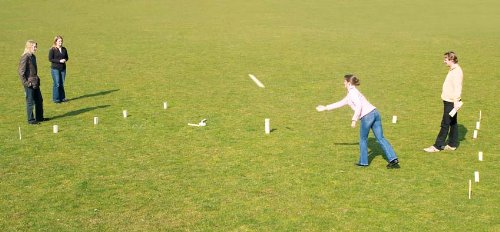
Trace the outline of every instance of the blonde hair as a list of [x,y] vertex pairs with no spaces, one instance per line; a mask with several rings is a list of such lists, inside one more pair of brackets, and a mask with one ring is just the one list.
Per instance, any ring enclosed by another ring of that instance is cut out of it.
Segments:
[[36,44],[38,43],[33,40],[28,40],[25,45],[25,47],[24,51],[22,55],[24,55],[28,53],[31,54],[33,53],[32,49],[33,45],[38,45]]
[[61,39],[63,42],[63,40],[62,36],[58,35],[56,37],[55,35],[55,39],[54,37],[52,48],[53,48],[57,47],[56,43],[58,39]]

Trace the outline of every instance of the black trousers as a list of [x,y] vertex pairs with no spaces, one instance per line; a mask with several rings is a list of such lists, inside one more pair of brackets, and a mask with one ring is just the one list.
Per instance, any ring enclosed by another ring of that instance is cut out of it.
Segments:
[[[30,122],[43,121],[44,116],[43,107],[43,100],[40,88],[33,89],[32,87],[25,87],[26,99],[26,109],[28,121],[30,124]],[[35,116],[33,113],[34,108],[35,110]]]
[[[445,145],[447,144],[452,147],[458,147],[458,126],[457,121],[458,117],[458,113],[456,113],[453,118],[449,115],[450,111],[454,108],[454,103],[452,102],[443,101],[444,105],[443,115],[441,123],[441,128],[435,142],[434,147],[441,150],[444,149]],[[445,141],[448,136],[448,142]]]

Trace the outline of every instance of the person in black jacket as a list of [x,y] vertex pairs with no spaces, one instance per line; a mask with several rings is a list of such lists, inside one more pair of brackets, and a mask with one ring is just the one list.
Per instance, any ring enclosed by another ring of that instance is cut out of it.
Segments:
[[64,85],[66,73],[66,63],[69,59],[68,54],[66,48],[62,46],[63,42],[63,38],[59,35],[54,38],[52,47],[50,48],[48,58],[51,63],[51,73],[53,80],[53,93],[52,98],[54,103],[59,103],[67,101],[65,94]]
[[[43,116],[43,100],[42,95],[40,89],[40,79],[37,74],[37,65],[35,53],[37,49],[37,43],[31,39],[26,42],[25,48],[20,60],[18,71],[20,79],[25,89],[26,100],[27,106],[27,116],[29,124],[37,124],[42,121],[46,120]],[[33,115],[33,106],[35,109],[35,115]]]

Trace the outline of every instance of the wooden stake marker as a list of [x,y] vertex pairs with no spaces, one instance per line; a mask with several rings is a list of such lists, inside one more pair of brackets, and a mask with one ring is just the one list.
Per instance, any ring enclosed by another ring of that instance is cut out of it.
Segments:
[[265,120],[265,132],[266,134],[270,134],[270,120],[271,119],[267,118]]
[[471,199],[471,194],[472,182],[469,178],[469,182],[468,185],[469,183],[468,188],[468,199]]

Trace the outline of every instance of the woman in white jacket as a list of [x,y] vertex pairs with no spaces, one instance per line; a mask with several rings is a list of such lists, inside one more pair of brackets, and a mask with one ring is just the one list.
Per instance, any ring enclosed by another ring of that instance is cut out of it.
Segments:
[[361,120],[360,133],[360,140],[359,144],[360,148],[360,159],[355,165],[365,167],[369,165],[368,160],[368,135],[371,128],[378,142],[382,148],[388,161],[387,168],[399,168],[399,161],[390,143],[384,138],[380,113],[377,110],[374,106],[367,101],[367,100],[356,87],[360,85],[359,79],[355,76],[350,74],[344,76],[344,85],[348,92],[347,96],[343,99],[335,103],[324,106],[323,104],[316,107],[317,111],[332,110],[343,106],[348,105],[354,110],[354,114],[352,118],[351,127],[355,128],[357,120]]
[[[441,97],[443,101],[444,107],[440,130],[434,144],[423,150],[427,152],[438,152],[442,150],[456,150],[459,144],[458,115],[456,112],[462,105],[461,97],[463,78],[463,72],[461,68],[458,64],[458,56],[452,51],[444,53],[444,63],[450,68],[443,84]],[[455,114],[450,112],[455,110]],[[448,136],[448,141],[445,140]]]

